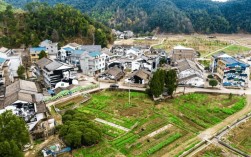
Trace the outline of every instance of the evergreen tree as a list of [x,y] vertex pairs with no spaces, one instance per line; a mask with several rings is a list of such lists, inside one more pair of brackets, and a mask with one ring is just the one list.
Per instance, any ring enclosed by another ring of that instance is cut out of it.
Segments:
[[149,84],[150,90],[153,95],[153,96],[158,97],[163,93],[164,85],[164,71],[162,70],[157,70],[153,75],[152,79],[151,79]]
[[39,58],[40,59],[41,59],[45,57],[47,57],[47,55],[45,51],[43,50],[38,54]]
[[209,85],[213,87],[217,86],[218,85],[218,81],[214,79],[213,79],[209,81]]
[[21,65],[18,67],[17,73],[19,78],[24,80],[25,78],[24,74],[25,72],[25,67]]
[[177,82],[177,75],[175,70],[170,70],[166,72],[165,83],[165,85],[167,89],[167,93],[172,96],[174,91],[175,91],[178,85]]

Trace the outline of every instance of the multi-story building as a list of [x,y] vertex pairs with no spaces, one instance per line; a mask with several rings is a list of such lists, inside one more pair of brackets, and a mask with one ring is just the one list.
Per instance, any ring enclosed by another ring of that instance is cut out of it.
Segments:
[[182,46],[179,45],[179,46],[174,47],[171,53],[172,57],[171,58],[173,62],[175,62],[179,60],[184,59],[194,60],[195,56],[196,56],[196,52],[193,48],[189,48]]
[[210,67],[212,71],[212,73],[216,71],[217,69],[217,65],[219,60],[223,58],[233,58],[233,57],[229,55],[224,52],[220,52],[213,54],[211,58],[211,66]]
[[4,65],[6,61],[4,58],[0,58],[0,107],[2,105],[1,102],[3,102],[4,98],[5,85],[4,70]]
[[53,61],[43,67],[43,72],[44,82],[45,82],[47,86],[51,87],[55,87],[55,85],[63,80],[68,80],[69,82],[76,77],[76,71],[74,71],[74,67],[70,65],[63,63],[55,61]]
[[21,55],[24,50],[22,49],[12,49],[12,50],[5,52],[6,53],[0,52],[0,58],[2,58],[6,60],[6,66],[8,66],[8,70],[7,68],[5,76],[6,75],[7,77],[5,78],[8,78],[8,82],[14,82],[19,79],[18,76],[17,71],[19,66],[22,65],[22,60]]
[[247,87],[248,85],[250,72],[249,71],[249,65],[241,61],[239,61],[233,58],[220,58],[222,59],[218,60],[217,69],[217,74],[220,78],[222,81],[223,86],[230,87]]
[[42,47],[46,47],[46,49],[49,55],[56,55],[58,52],[58,43],[54,43],[50,40],[45,40],[41,42],[39,46]]
[[45,51],[46,54],[48,54],[48,52],[46,48],[47,47],[32,47],[34,48],[30,48],[30,58],[32,63],[34,63],[39,60],[39,54],[41,51]]
[[106,55],[100,52],[89,52],[87,53],[83,53],[80,60],[81,69],[83,73],[90,76],[94,76],[105,71],[105,63]]

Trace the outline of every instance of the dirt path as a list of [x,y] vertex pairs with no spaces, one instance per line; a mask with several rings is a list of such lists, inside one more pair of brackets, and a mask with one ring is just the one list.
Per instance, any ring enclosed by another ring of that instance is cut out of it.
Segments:
[[229,45],[225,47],[210,53],[202,57],[204,57],[205,58],[213,54],[223,50],[233,45],[232,43],[231,45]]
[[96,117],[95,121],[106,124],[113,127],[117,128],[124,131],[128,132],[131,130],[122,126],[120,126],[116,124],[110,122],[97,118]]

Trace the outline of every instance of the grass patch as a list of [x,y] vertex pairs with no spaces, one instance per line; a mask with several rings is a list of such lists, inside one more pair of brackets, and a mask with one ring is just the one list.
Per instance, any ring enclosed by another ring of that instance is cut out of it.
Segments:
[[225,52],[230,55],[233,55],[241,53],[246,52],[251,50],[250,48],[238,45],[232,45],[227,48],[223,50]]

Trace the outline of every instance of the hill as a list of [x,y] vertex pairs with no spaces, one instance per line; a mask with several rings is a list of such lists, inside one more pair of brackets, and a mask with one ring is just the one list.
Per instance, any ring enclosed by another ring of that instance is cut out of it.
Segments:
[[[137,32],[144,32],[151,31],[155,29],[165,32],[182,33],[191,33],[195,32],[202,33],[224,33],[247,32],[251,32],[251,18],[249,9],[251,6],[251,2],[248,0],[231,0],[226,3],[214,2],[210,0],[40,0],[41,2],[45,2],[50,5],[54,5],[58,3],[62,3],[70,5],[88,14],[92,17],[110,27],[120,29],[122,30],[131,29]],[[17,7],[23,7],[25,3],[32,1],[33,0],[6,0],[7,2],[12,4]]]
[[93,44],[93,34],[95,37],[95,44],[99,44],[103,47],[107,46],[108,43],[112,42],[111,30],[107,27],[102,24],[97,22],[91,18],[77,10],[72,7],[62,4],[58,4],[54,6],[50,6],[46,4],[36,3],[29,3],[26,7],[26,12],[14,12],[11,6],[7,6],[5,10],[0,13],[0,32],[1,36],[0,41],[0,46],[5,46],[10,48],[14,47],[18,47],[24,44],[27,46],[31,45],[34,46],[38,45],[40,41],[46,39],[50,39],[56,42],[60,42],[61,45],[68,42],[77,42],[81,44]]

